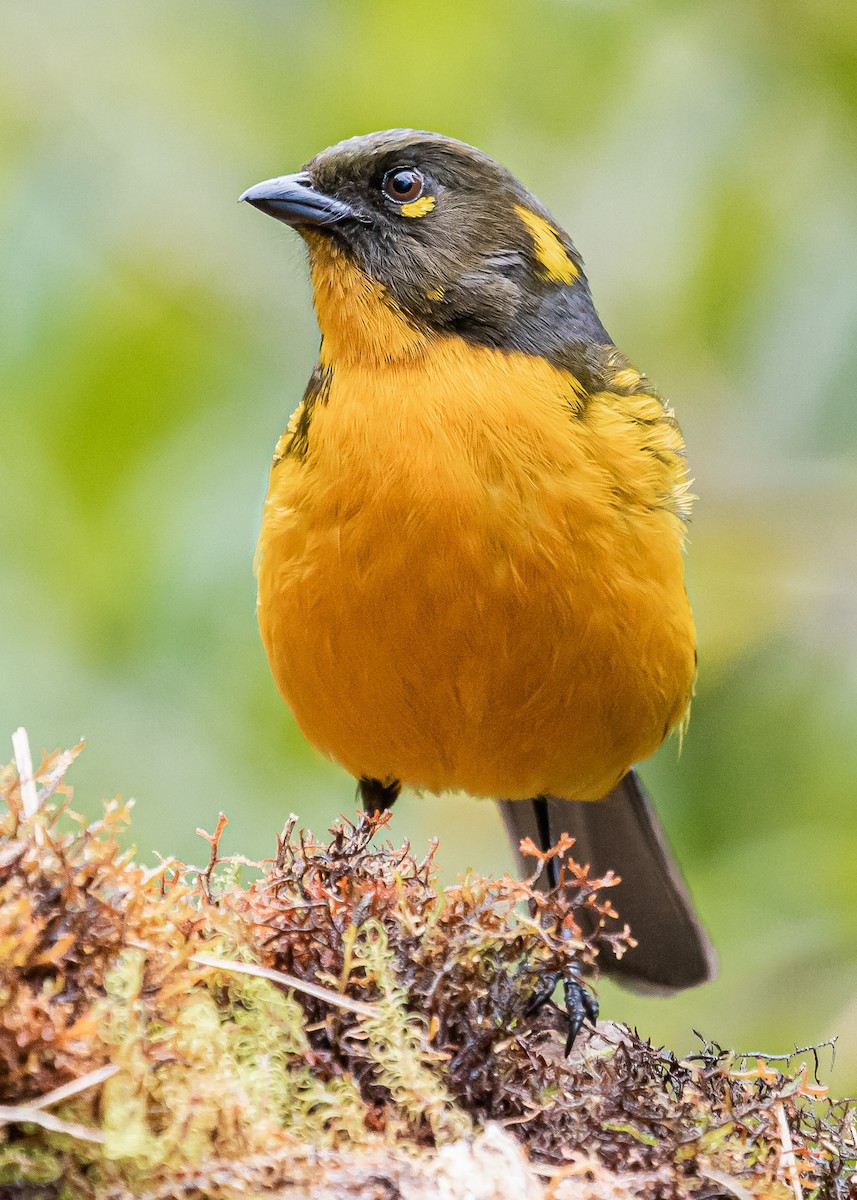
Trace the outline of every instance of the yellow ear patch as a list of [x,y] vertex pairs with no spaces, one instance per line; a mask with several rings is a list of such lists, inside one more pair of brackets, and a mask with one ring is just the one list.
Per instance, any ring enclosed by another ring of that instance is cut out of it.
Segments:
[[407,217],[414,218],[423,217],[434,209],[436,205],[436,197],[427,195],[402,205],[400,212]]
[[529,231],[533,239],[535,257],[544,270],[546,278],[551,282],[570,284],[578,277],[579,272],[562,243],[556,231],[547,220],[521,205],[517,205],[515,211]]

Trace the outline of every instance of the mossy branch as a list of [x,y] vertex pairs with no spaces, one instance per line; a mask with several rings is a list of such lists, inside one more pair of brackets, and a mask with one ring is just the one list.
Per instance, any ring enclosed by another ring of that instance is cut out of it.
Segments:
[[377,842],[388,818],[342,820],[324,841],[289,824],[252,882],[240,887],[234,862],[219,856],[220,821],[204,872],[173,861],[145,870],[119,848],[128,809],[114,803],[91,825],[72,812],[65,774],[75,755],[49,755],[34,769],[20,761],[0,772],[0,1185],[3,1197],[222,1200],[249,1194],[368,1198],[379,1193],[468,1197],[477,1183],[486,1197],[664,1197],[846,1197],[857,1193],[854,1105],[832,1102],[805,1065],[762,1055],[737,1055],[705,1042],[698,1054],[681,1059],[610,1023],[586,1035],[566,1058],[562,1013],[550,1005],[534,1019],[527,1004],[544,979],[569,970],[597,975],[599,956],[622,952],[628,934],[608,932],[610,880],[591,880],[560,845],[563,885],[542,894],[529,882],[468,876],[453,888],[438,890],[432,859]]

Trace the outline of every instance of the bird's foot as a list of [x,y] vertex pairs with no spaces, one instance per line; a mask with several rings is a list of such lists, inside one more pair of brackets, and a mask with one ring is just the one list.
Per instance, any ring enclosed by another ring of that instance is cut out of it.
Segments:
[[566,1014],[568,1023],[565,1055],[569,1055],[585,1019],[594,1027],[597,1021],[599,1010],[597,998],[583,982],[577,973],[552,972],[542,980],[541,985],[529,1002],[524,1014],[530,1016],[537,1014],[550,999],[558,983],[562,982],[564,991]]
[[374,812],[383,813],[389,811],[393,806],[401,790],[401,784],[396,780],[380,780],[372,778],[363,777],[358,780],[358,796],[365,811],[370,814]]

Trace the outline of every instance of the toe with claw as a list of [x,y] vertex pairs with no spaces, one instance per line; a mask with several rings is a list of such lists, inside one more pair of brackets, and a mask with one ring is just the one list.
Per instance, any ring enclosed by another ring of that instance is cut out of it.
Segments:
[[577,976],[563,976],[563,981],[568,1027],[565,1051],[566,1055],[570,1053],[584,1020],[588,1020],[592,1027],[596,1026],[599,1010],[597,998]]
[[576,973],[553,972],[543,978],[541,985],[530,1000],[524,1014],[530,1016],[536,1015],[550,999],[558,983],[562,982],[564,991],[568,1028],[565,1053],[569,1054],[586,1019],[594,1027],[597,1021],[599,1008],[597,999]]

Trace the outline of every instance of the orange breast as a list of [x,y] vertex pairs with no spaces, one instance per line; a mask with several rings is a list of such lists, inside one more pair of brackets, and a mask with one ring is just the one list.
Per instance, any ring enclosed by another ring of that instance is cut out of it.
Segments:
[[687,710],[694,669],[694,631],[681,571],[682,524],[669,504],[684,480],[678,431],[665,429],[660,453],[643,444],[639,408],[648,398],[604,394],[584,399],[570,377],[540,359],[479,348],[451,337],[387,366],[337,363],[327,401],[314,407],[306,458],[288,455],[273,468],[258,548],[259,622],[275,680],[309,741],[356,776],[392,778],[433,792],[456,787],[481,796],[520,798],[544,793],[590,800],[604,795],[633,762],[650,755]]

